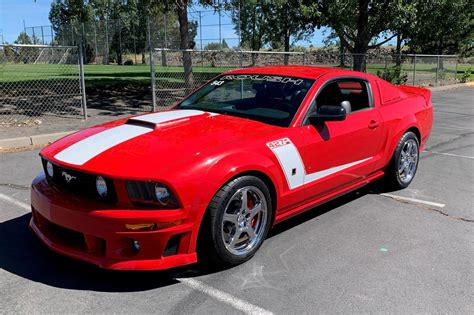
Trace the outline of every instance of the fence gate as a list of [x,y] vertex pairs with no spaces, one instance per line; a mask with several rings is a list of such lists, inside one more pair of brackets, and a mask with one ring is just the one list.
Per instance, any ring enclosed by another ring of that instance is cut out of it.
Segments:
[[39,119],[44,120],[56,117],[85,117],[85,94],[81,77],[81,72],[82,65],[79,65],[79,51],[77,46],[16,45],[0,45],[0,124],[3,125],[27,123],[31,120]]

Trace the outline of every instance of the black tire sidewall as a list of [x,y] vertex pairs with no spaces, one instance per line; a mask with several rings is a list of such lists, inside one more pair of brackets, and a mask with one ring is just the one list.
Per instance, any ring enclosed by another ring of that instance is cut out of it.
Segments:
[[[209,207],[211,235],[212,247],[215,257],[221,263],[233,265],[239,264],[246,261],[252,257],[260,247],[265,239],[273,222],[274,211],[270,192],[265,183],[259,178],[252,176],[242,176],[231,181],[222,187],[212,200]],[[247,186],[252,186],[256,187],[262,191],[266,200],[267,206],[267,220],[264,229],[263,236],[261,239],[250,252],[244,255],[236,255],[228,251],[225,246],[222,236],[222,230],[221,226],[226,206],[236,191]]]

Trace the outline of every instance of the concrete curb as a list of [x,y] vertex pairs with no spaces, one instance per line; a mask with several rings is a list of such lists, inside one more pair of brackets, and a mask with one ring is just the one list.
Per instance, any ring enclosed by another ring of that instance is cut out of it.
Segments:
[[13,138],[5,139],[0,139],[0,151],[5,150],[15,149],[27,147],[36,146],[46,145],[55,141],[76,131],[69,131],[65,132],[61,132],[48,134],[42,134],[38,135]]
[[448,90],[464,87],[469,87],[474,86],[474,82],[468,82],[466,83],[461,83],[449,85],[434,87],[428,87],[428,89],[432,91],[432,92]]

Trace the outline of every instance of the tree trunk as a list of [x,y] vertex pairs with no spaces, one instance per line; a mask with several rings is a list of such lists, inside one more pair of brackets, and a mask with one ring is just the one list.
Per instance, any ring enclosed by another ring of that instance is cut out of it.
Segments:
[[[444,41],[442,36],[439,42],[438,49],[438,55],[443,55],[443,47]],[[444,61],[442,57],[439,58],[438,71],[443,71],[444,69]]]
[[353,55],[353,70],[358,71],[365,72],[366,70],[366,50],[365,52],[355,53]]
[[[284,50],[285,52],[289,52],[290,50],[290,35],[288,30],[285,31],[284,46]],[[284,57],[284,64],[287,65],[288,65],[289,61],[289,54],[285,54]]]
[[369,11],[369,0],[359,0],[358,9],[359,10],[357,22],[357,36],[355,40],[354,47],[352,52],[353,56],[353,70],[365,72],[366,68],[366,55],[371,36],[370,38],[368,27]]
[[395,63],[396,67],[400,67],[401,65],[401,51],[402,35],[400,34],[397,35],[396,50]]
[[345,53],[344,44],[343,46],[342,41],[340,41],[339,50],[339,55],[340,63],[339,67],[345,68]]
[[191,91],[193,87],[192,59],[191,52],[187,51],[189,47],[188,32],[188,21],[187,10],[188,0],[176,0],[177,12],[178,16],[180,39],[180,49],[183,50],[182,55],[183,59],[184,77],[187,93]]

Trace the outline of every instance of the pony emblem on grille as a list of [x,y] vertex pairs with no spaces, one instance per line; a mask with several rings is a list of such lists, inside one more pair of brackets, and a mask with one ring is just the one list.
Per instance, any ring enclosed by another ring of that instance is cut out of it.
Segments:
[[78,178],[76,177],[71,175],[64,171],[62,171],[62,175],[68,184],[74,179]]

